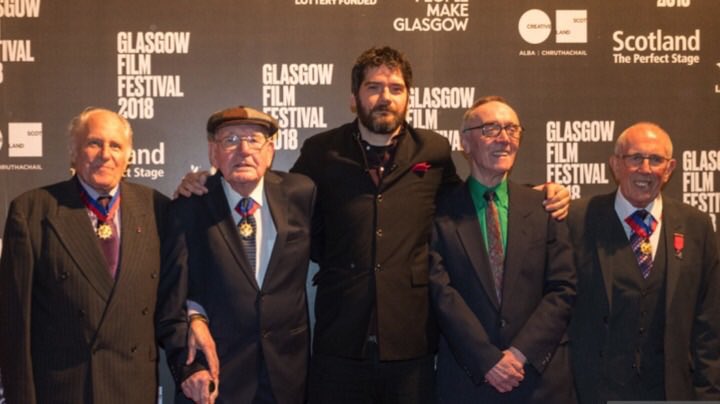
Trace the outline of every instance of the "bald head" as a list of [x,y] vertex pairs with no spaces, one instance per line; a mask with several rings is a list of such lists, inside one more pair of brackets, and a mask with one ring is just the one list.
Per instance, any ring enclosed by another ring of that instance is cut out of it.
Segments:
[[658,197],[664,184],[668,181],[677,163],[672,157],[673,146],[669,134],[657,125],[649,122],[640,122],[631,126],[621,133],[616,142],[614,155],[610,159],[611,168],[623,196],[636,208],[645,208]]
[[649,122],[641,122],[634,124],[623,131],[618,138],[615,145],[615,155],[625,155],[629,144],[642,139],[652,140],[662,145],[665,149],[664,157],[668,158],[672,158],[673,150],[673,146],[670,137],[665,130],[656,124]]

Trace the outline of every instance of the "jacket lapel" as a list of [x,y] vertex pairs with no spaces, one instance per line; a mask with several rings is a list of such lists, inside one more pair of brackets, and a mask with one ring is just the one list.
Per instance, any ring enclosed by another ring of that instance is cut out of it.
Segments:
[[672,306],[674,296],[681,274],[681,267],[682,255],[675,253],[674,242],[675,234],[683,235],[686,233],[683,221],[677,217],[672,213],[678,211],[678,207],[674,207],[674,202],[664,198],[663,201],[662,226],[665,239],[666,253],[666,310]]
[[55,232],[58,238],[90,284],[105,301],[109,300],[113,287],[113,281],[106,269],[107,265],[96,236],[92,229],[91,223],[86,208],[81,199],[79,190],[75,179],[70,179],[55,197],[58,199],[58,210],[56,214],[48,217],[48,222]]
[[134,275],[133,272],[143,268],[143,260],[145,249],[143,245],[143,238],[137,235],[146,231],[154,231],[148,226],[155,226],[154,222],[148,223],[147,218],[148,210],[155,208],[151,206],[143,206],[143,203],[131,187],[123,183],[121,186],[121,195],[120,216],[121,222],[120,267],[117,274],[116,284],[118,285],[130,282]]
[[508,296],[514,288],[519,273],[523,267],[524,254],[521,251],[529,245],[530,239],[530,235],[527,228],[523,223],[527,223],[527,217],[531,214],[532,210],[526,201],[519,197],[513,197],[514,191],[520,186],[508,181],[508,187],[509,203],[508,212],[507,245],[505,253],[505,258],[503,280],[503,296]]
[[263,284],[269,279],[278,264],[279,257],[283,255],[281,252],[285,247],[288,230],[288,218],[289,214],[288,209],[289,204],[287,195],[282,186],[282,178],[269,170],[265,175],[264,191],[276,231],[276,238],[267,268]]
[[[626,266],[630,263],[635,263],[636,259],[622,224],[615,211],[614,204],[615,193],[611,193],[603,196],[598,199],[598,203],[602,205],[595,209],[588,209],[588,211],[597,212],[605,212],[605,215],[593,219],[596,225],[596,241],[597,255],[601,270],[609,308],[612,309],[613,269]],[[588,232],[593,229],[587,228]]]
[[500,307],[496,294],[493,276],[490,270],[489,260],[483,240],[484,240],[470,192],[467,183],[458,190],[458,215],[456,219],[457,227],[457,234],[474,271],[478,277],[488,297],[498,311]]
[[[237,227],[229,208],[226,196],[220,180],[222,174],[218,173],[208,180],[208,194],[203,197],[207,213],[212,219],[212,223],[216,223],[216,227],[231,254],[241,270],[232,272],[229,277],[234,277],[241,271],[247,279],[256,290],[259,289],[256,281],[254,268],[252,269],[244,251]],[[223,247],[217,246],[218,250]]]
[[420,140],[419,137],[413,132],[411,128],[407,127],[402,139],[399,141],[393,163],[384,177],[382,181],[381,187],[383,190],[391,185],[399,179],[411,169],[410,164],[416,156],[417,152],[423,147],[419,144]]

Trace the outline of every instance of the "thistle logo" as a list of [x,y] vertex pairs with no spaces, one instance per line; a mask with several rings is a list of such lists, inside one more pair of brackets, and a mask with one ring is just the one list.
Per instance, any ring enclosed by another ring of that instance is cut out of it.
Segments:
[[8,123],[8,153],[9,157],[42,157],[42,123],[38,122]]
[[[587,43],[587,10],[555,10],[555,43]],[[552,32],[552,22],[548,14],[541,10],[537,9],[532,9],[525,12],[520,18],[518,24],[518,30],[523,40],[531,44],[540,44],[547,40],[550,36]]]

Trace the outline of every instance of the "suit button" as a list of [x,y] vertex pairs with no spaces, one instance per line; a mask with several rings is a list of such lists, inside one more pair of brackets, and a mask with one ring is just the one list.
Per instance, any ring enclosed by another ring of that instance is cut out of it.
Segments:
[[156,272],[152,272],[151,274],[151,278],[154,279],[156,279],[158,277],[158,273]]
[[142,311],[142,315],[146,315],[150,312],[149,311],[148,307],[145,307]]
[[137,346],[132,346],[134,347],[131,347],[130,351],[131,353],[135,353],[136,352],[138,348]]
[[376,232],[377,237],[379,238],[383,236],[383,230],[381,229],[377,229]]
[[640,335],[643,335],[645,331],[644,327],[640,327],[638,331]]
[[503,318],[501,318],[499,324],[500,328],[505,328],[507,325],[507,321]]
[[270,331],[263,331],[262,334],[262,338],[266,339],[269,338],[270,334]]
[[69,276],[68,272],[65,271],[60,274],[60,279],[65,280],[66,280]]
[[382,269],[380,264],[376,264],[374,269],[376,273],[377,272],[380,272]]
[[379,203],[383,201],[383,196],[382,194],[378,194],[376,198]]

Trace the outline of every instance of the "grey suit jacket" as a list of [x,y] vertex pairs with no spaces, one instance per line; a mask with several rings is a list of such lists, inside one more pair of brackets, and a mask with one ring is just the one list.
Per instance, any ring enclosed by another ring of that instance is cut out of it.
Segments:
[[[695,208],[663,196],[662,229],[667,250],[664,343],[666,400],[720,400],[720,265],[716,238],[709,217]],[[613,282],[613,268],[634,261],[632,250],[614,208],[615,192],[578,201],[572,206],[568,220],[574,245],[575,259],[578,270],[578,299],[571,323],[571,354],[579,398],[582,403],[596,403],[599,399],[599,390],[602,386],[601,371],[604,365],[602,354],[608,332],[604,320],[610,313]],[[676,233],[684,238],[682,254],[677,254],[674,249]]]
[[0,341],[0,366],[8,403],[64,402],[73,403],[155,403],[157,394],[156,348],[153,318],[160,267],[160,218],[168,199],[154,190],[139,185],[123,182],[121,188],[121,259],[115,283],[107,271],[105,260],[84,205],[80,198],[77,181],[72,179],[22,194],[12,202],[5,228],[3,254],[0,260],[0,322],[5,330]]
[[[439,201],[434,227],[431,258],[431,296],[443,336],[438,355],[437,388],[440,401],[450,403],[502,402],[531,403],[573,403],[574,397],[570,375],[566,330],[575,294],[575,273],[566,224],[551,219],[542,206],[543,194],[526,187],[510,182],[507,245],[504,269],[502,305],[498,301],[481,230],[468,186],[463,186]],[[500,393],[483,381],[485,374],[502,358],[502,350],[515,346],[527,357],[526,376],[518,388],[509,393]]]

